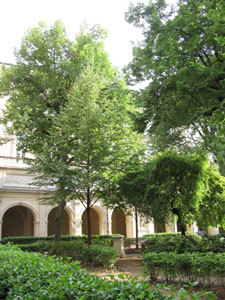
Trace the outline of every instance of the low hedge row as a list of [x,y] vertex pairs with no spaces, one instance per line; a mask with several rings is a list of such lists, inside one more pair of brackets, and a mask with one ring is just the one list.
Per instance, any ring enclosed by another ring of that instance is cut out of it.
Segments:
[[204,252],[225,253],[225,238],[219,235],[217,236],[211,236],[207,235],[201,238],[200,236],[192,234],[191,235],[183,236],[179,234],[157,235],[153,234],[155,235],[150,235],[146,237],[146,241],[142,245],[142,252],[171,252],[182,253],[191,252],[189,253],[197,252],[206,253]]
[[114,266],[119,256],[118,252],[115,248],[99,245],[93,245],[89,246],[79,241],[62,241],[57,243],[53,242],[40,241],[31,244],[17,245],[21,250],[31,252],[38,252],[47,253],[51,255],[55,255],[64,257],[69,257],[73,260],[77,260],[82,262],[93,266],[98,267],[110,268]]
[[214,284],[221,286],[225,286],[225,254],[219,253],[218,254],[212,253],[190,253],[178,254],[173,252],[169,253],[165,252],[157,253],[151,252],[153,253],[146,253],[142,254],[142,260],[144,264],[146,273],[149,277],[151,281],[158,281],[159,279],[164,281],[171,282],[178,280],[182,283],[186,283],[188,281],[198,281],[200,284],[210,286],[212,283],[212,277],[214,278],[213,280]]
[[[27,236],[15,236],[13,237],[6,237],[2,239],[1,239],[0,243],[3,244],[11,243],[16,244],[28,244],[39,241],[52,241],[54,240],[54,236],[41,237]],[[92,235],[92,239],[93,243],[97,244],[101,244],[112,245],[112,236],[110,235]],[[61,236],[61,240],[64,241],[80,241],[87,242],[87,235],[76,236],[64,235],[65,236]]]
[[[119,281],[111,278],[111,280],[101,279],[96,276],[90,275],[84,270],[80,268],[77,262],[68,263],[50,256],[46,256],[36,253],[23,252],[16,247],[8,244],[4,246],[0,244],[0,299],[6,299],[11,300],[15,299],[36,300],[40,300],[63,299],[72,300],[76,299],[81,300],[92,300],[127,299],[134,300],[145,299],[175,300],[178,296],[172,296],[169,298],[156,289],[149,289],[149,284],[144,281],[136,281],[130,277],[129,280]],[[178,292],[181,300],[187,299],[187,292],[182,289]],[[210,293],[203,293],[206,299],[217,299],[214,295]],[[200,293],[190,294],[190,299],[200,299]]]

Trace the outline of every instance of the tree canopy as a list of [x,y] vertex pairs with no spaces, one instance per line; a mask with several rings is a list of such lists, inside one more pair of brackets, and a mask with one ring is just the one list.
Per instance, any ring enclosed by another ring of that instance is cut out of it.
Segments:
[[225,175],[225,152],[225,116],[224,112],[225,78],[224,68],[225,62],[225,22],[224,18],[225,4],[223,0],[180,0],[177,7],[169,10],[166,5],[164,0],[157,0],[146,5],[140,3],[135,6],[131,5],[126,15],[127,21],[142,29],[144,38],[133,50],[133,59],[127,69],[131,83],[147,81],[147,87],[141,90],[136,99],[139,106],[143,107],[143,114],[136,119],[141,123],[146,125],[159,150],[180,146],[193,147],[213,153],[215,160],[220,165],[220,170]]
[[[95,27],[89,30],[83,28],[76,38],[75,42],[70,41],[66,36],[65,30],[61,22],[57,22],[49,29],[42,23],[38,28],[30,29],[22,42],[21,48],[17,53],[17,65],[4,69],[1,84],[1,91],[8,96],[7,106],[2,122],[6,125],[8,133],[16,135],[20,149],[34,155],[34,159],[28,160],[37,176],[35,181],[37,185],[55,188],[54,194],[45,196],[47,203],[58,203],[59,210],[57,235],[60,230],[60,225],[66,201],[76,198],[82,202],[87,210],[89,238],[90,238],[90,209],[101,196],[104,189],[111,177],[120,172],[126,162],[131,156],[142,148],[142,142],[139,135],[132,131],[132,124],[128,115],[133,109],[129,99],[129,93],[119,75],[111,65],[103,46],[104,32],[100,27]],[[7,127],[9,120],[11,124]]]
[[199,227],[218,226],[224,227],[225,215],[225,178],[210,164],[208,159],[204,156],[196,154],[185,154],[181,155],[174,151],[167,151],[151,157],[150,161],[145,163],[140,164],[136,170],[128,170],[120,179],[116,187],[114,203],[122,207],[135,207],[139,213],[150,219],[154,219],[154,221],[160,224],[168,224],[173,223],[176,219],[183,234],[185,234],[186,226],[197,220]]

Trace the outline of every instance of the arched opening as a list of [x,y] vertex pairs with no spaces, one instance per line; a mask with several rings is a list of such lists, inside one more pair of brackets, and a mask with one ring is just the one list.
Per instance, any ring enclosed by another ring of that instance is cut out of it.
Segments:
[[[91,208],[90,211],[90,221],[91,231],[91,235],[98,235],[100,234],[99,223],[99,216],[97,212],[94,208]],[[88,235],[87,222],[87,214],[86,209],[82,215],[82,234]]]
[[5,213],[3,217],[2,232],[2,238],[9,236],[33,236],[34,234],[34,218],[32,212],[27,208],[23,206],[15,206],[10,208],[5,212]]
[[154,233],[161,233],[166,232],[166,230],[165,223],[154,222]]
[[[55,234],[56,222],[57,212],[58,208],[56,207],[52,209],[48,216],[48,236],[54,235]],[[70,234],[69,229],[69,216],[66,210],[64,210],[64,213],[62,223],[62,229],[61,234],[64,235],[68,235]]]
[[115,209],[112,215],[112,234],[120,234],[126,237],[127,236],[126,225],[126,217],[123,213],[116,209]]

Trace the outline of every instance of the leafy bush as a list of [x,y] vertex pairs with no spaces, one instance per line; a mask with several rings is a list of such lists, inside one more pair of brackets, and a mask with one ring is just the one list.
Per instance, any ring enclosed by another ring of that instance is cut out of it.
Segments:
[[196,247],[198,243],[196,237],[190,236],[183,236],[178,234],[175,234],[171,235],[153,235],[147,238],[147,239],[142,245],[142,250],[145,252],[174,252],[179,253],[190,252],[194,252],[196,251]]
[[196,249],[198,252],[208,252],[221,253],[225,253],[225,237],[222,235],[210,235],[206,234],[200,241],[197,246]]
[[70,257],[74,260],[78,260],[85,263],[90,264],[94,266],[108,268],[113,267],[118,258],[119,254],[115,248],[99,245],[92,245],[88,247],[84,242],[76,241],[68,241],[70,242],[65,241],[57,242],[58,243],[52,242],[41,241],[34,243],[30,244],[18,245],[22,250],[32,252],[46,252],[51,255],[55,255],[64,257]]
[[191,234],[189,233],[185,236],[180,235],[179,233],[167,234],[161,233],[163,234],[154,234],[145,236],[146,240],[142,244],[142,248],[143,252],[173,252],[180,253],[191,252],[189,253],[197,252],[206,253],[204,252],[225,253],[225,237],[222,235],[205,235],[203,238],[196,234]]
[[[96,276],[90,275],[84,270],[80,268],[78,262],[72,262],[68,263],[50,256],[46,256],[36,253],[30,253],[19,250],[17,246],[7,245],[0,245],[0,299],[9,299],[43,300],[59,299],[99,300],[119,299],[122,300],[128,299],[132,300],[151,299],[156,299],[165,300],[169,298],[156,289],[149,289],[149,284],[142,280],[136,281],[136,278],[132,279],[130,276],[127,280],[119,281],[111,277],[111,280],[101,279]],[[187,293],[182,289],[179,293],[181,300],[187,299]],[[196,293],[190,295],[190,299],[200,299],[200,295]],[[176,296],[171,296],[169,300],[175,300]],[[216,298],[211,293],[211,300]],[[208,292],[203,294],[207,296]]]
[[164,280],[168,281],[173,281],[178,278],[180,282],[184,283],[188,281],[197,281],[203,284],[211,285],[211,276],[215,277],[214,281],[219,285],[225,286],[225,254],[205,253],[189,253],[179,254],[172,252],[171,253],[163,252],[159,253],[153,252],[151,253],[142,253],[142,259],[145,266],[145,271],[150,277],[151,281],[157,281],[160,276]]

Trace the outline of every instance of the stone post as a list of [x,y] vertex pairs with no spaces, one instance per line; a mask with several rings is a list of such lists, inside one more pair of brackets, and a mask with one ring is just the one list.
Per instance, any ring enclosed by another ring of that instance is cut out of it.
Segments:
[[1,219],[0,224],[0,241],[2,238],[2,227],[3,221]]
[[125,257],[126,255],[125,256],[124,245],[124,236],[114,236],[112,237],[113,241],[113,247],[118,250],[118,251],[120,255],[120,257]]

